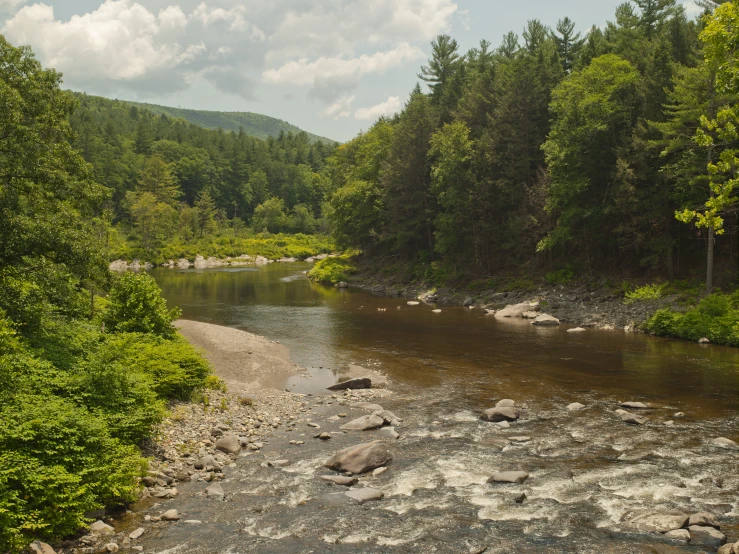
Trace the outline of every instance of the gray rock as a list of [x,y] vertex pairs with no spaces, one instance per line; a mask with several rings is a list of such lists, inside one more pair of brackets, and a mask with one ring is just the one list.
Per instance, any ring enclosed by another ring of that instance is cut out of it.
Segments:
[[535,320],[540,315],[538,312],[534,311],[528,311],[523,313],[521,317],[524,319],[528,319]]
[[518,318],[522,317],[525,312],[531,311],[532,307],[530,303],[526,302],[513,305],[508,305],[504,308],[496,312],[494,317],[497,319],[514,318]]
[[687,524],[689,526],[706,526],[713,527],[720,530],[721,525],[717,518],[713,514],[706,512],[700,512],[691,515]]
[[197,470],[215,471],[219,472],[222,470],[221,466],[212,455],[208,455],[203,457],[194,463],[194,468]]
[[104,546],[106,552],[118,552],[120,548],[117,543],[109,543]]
[[495,473],[492,477],[488,479],[487,483],[499,483],[518,484],[522,484],[528,479],[529,475],[528,473],[521,471],[507,471],[505,472],[499,472]]
[[512,436],[507,438],[513,442],[521,443],[528,442],[532,439],[528,436]]
[[684,529],[678,529],[670,531],[665,533],[665,537],[673,540],[677,540],[683,542],[688,542],[690,539],[690,534],[688,530]]
[[690,533],[690,543],[694,546],[702,546],[714,549],[717,549],[728,541],[726,537],[722,532],[712,527],[706,526],[698,526],[694,525],[687,528]]
[[331,439],[332,438],[330,433],[326,432],[322,432],[315,435],[314,434],[314,438],[315,438],[326,441]]
[[371,415],[362,416],[345,424],[340,427],[341,430],[356,431],[362,431],[376,429],[383,426],[385,424],[385,420],[381,417],[372,413]]
[[46,543],[37,540],[29,545],[29,550],[34,554],[56,554],[55,550],[51,546]]
[[514,499],[517,504],[522,504],[527,498],[526,494],[524,493],[522,493],[519,495]]
[[734,554],[734,545],[730,544],[726,544],[721,546],[718,550],[718,554]]
[[576,402],[572,403],[567,406],[567,410],[574,411],[578,411],[584,408],[586,406],[580,403]]
[[714,446],[727,449],[734,450],[739,450],[739,444],[732,440],[722,437],[712,439],[711,444]]
[[511,407],[497,407],[486,410],[482,415],[481,419],[492,422],[511,421],[516,421],[520,416],[520,412],[517,408]]
[[619,405],[623,408],[632,409],[649,409],[650,406],[641,402],[624,402]]
[[470,297],[469,297],[465,299],[463,303],[463,306],[468,307],[473,305],[474,303],[474,299]]
[[351,486],[355,485],[358,481],[357,477],[334,476],[321,476],[321,479],[338,485],[345,486]]
[[356,402],[349,405],[351,406],[349,407],[362,409],[373,412],[385,410],[382,406],[378,404],[367,402]]
[[504,399],[497,402],[495,407],[497,408],[508,407],[514,407],[515,405],[515,401],[511,399]]
[[708,338],[704,337],[700,339],[699,339],[698,343],[701,344],[710,344],[711,341]]
[[532,323],[532,325],[539,326],[556,326],[560,325],[560,320],[548,314],[540,314]]
[[391,462],[393,457],[387,447],[380,441],[374,441],[369,443],[365,443],[350,447],[340,451],[333,455],[324,465],[329,468],[339,471],[348,471],[355,474],[361,474],[383,466]]
[[345,495],[354,500],[360,505],[370,501],[376,501],[380,500],[384,497],[384,493],[376,489],[368,487],[355,489],[346,492]]
[[96,533],[101,534],[110,534],[114,533],[114,529],[112,526],[105,524],[102,520],[97,520],[89,526],[90,530]]
[[135,540],[139,538],[144,534],[145,530],[143,527],[140,527],[135,530],[128,535],[131,540]]
[[635,529],[643,532],[660,533],[666,533],[670,531],[683,528],[687,524],[689,517],[687,514],[677,511],[643,511],[637,513],[627,521],[627,525]]
[[384,427],[379,430],[380,434],[388,437],[394,440],[399,439],[400,435],[397,432],[394,427]]
[[386,423],[390,425],[397,426],[402,422],[402,419],[397,416],[393,413],[387,410],[379,410],[372,413],[375,415],[382,418]]
[[224,498],[225,494],[223,489],[220,483],[216,481],[211,484],[205,489],[205,493],[208,498],[213,498],[217,500]]
[[567,330],[567,333],[578,333],[576,334],[582,333],[588,331],[584,328],[580,327],[576,327]]
[[638,425],[642,425],[646,423],[649,418],[626,412],[619,414],[622,421],[629,424]]
[[217,440],[215,444],[216,449],[229,454],[238,454],[241,450],[241,444],[239,439],[236,435],[230,434],[222,437]]
[[180,519],[180,515],[176,509],[172,509],[165,511],[160,517],[162,521],[177,521]]
[[339,383],[328,388],[328,390],[346,390],[371,389],[371,378],[364,377],[358,378],[350,379],[346,381]]

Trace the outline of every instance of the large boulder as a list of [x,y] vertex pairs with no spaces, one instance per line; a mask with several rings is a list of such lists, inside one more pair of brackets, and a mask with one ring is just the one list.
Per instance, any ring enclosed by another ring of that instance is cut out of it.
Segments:
[[627,525],[641,532],[660,533],[666,533],[670,531],[683,528],[687,523],[689,519],[689,515],[679,511],[643,511],[635,514],[627,521]]
[[347,423],[339,428],[342,430],[351,431],[362,431],[376,429],[383,426],[385,424],[385,420],[381,417],[371,413],[370,415],[362,416]]
[[510,318],[519,318],[523,317],[523,314],[532,310],[531,304],[527,302],[511,305],[507,305],[504,309],[500,310],[495,313],[495,318],[499,319]]
[[560,321],[556,318],[548,314],[542,314],[536,317],[532,323],[532,325],[539,326],[556,326],[560,325]]
[[336,384],[332,386],[328,387],[328,390],[348,390],[367,389],[371,389],[371,379],[366,377],[360,378],[355,378]]
[[492,422],[515,421],[519,419],[520,415],[520,411],[514,407],[497,407],[486,410],[481,417],[483,420]]
[[393,457],[391,453],[382,441],[374,441],[369,443],[365,443],[350,447],[335,453],[330,459],[325,462],[324,466],[339,471],[347,471],[356,474],[361,474],[386,465],[392,461]]
[[215,444],[216,449],[229,454],[238,454],[241,450],[241,443],[238,436],[232,434],[228,434],[218,439]]
[[708,512],[700,512],[691,515],[688,522],[687,526],[706,526],[713,527],[720,530],[721,525],[717,518],[712,514]]
[[691,539],[689,543],[693,546],[701,546],[713,549],[717,549],[727,542],[727,538],[721,531],[709,526],[697,526],[693,525],[688,527]]

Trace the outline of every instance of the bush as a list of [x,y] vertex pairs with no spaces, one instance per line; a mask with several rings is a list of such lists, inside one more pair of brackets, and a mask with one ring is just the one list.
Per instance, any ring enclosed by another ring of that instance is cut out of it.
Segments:
[[660,336],[673,337],[696,341],[704,337],[708,338],[712,343],[739,346],[739,292],[731,296],[720,293],[716,293],[706,297],[694,308],[684,313],[674,312],[667,309],[660,310],[651,316],[644,326],[646,330]]
[[569,283],[574,277],[574,269],[570,266],[566,266],[565,268],[547,273],[545,277],[545,281],[550,285],[563,285]]
[[319,283],[326,285],[334,285],[340,282],[347,280],[350,275],[356,272],[356,268],[349,262],[348,257],[342,256],[343,257],[328,258],[318,261],[309,273],[309,278]]
[[630,304],[639,301],[648,301],[660,299],[663,295],[664,285],[653,284],[635,288],[633,291],[625,292],[625,303]]
[[109,295],[109,304],[103,318],[107,329],[112,332],[128,332],[149,333],[168,338],[174,338],[176,331],[172,324],[180,315],[180,309],[168,310],[160,289],[155,281],[150,275],[143,273],[138,274],[130,272],[126,272],[117,278],[114,283]]

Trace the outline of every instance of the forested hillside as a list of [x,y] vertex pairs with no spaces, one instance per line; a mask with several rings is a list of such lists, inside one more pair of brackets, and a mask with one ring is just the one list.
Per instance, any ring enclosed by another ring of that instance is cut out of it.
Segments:
[[[127,102],[127,103],[161,115],[165,115],[175,118],[180,118],[202,127],[215,130],[220,129],[237,132],[242,128],[247,135],[265,140],[270,137],[277,138],[282,133],[288,133],[299,134],[303,132],[300,128],[281,120],[264,115],[250,112],[224,112],[176,108],[145,103]],[[336,144],[336,141],[310,133],[306,132],[311,142],[322,142],[329,145]]]
[[[134,248],[126,250],[114,245],[113,250],[118,254],[155,259],[164,245],[189,242],[208,236],[217,231],[228,230],[232,237],[248,225],[255,231],[313,233],[319,229],[324,195],[320,174],[326,157],[333,152],[334,147],[320,142],[311,142],[307,134],[281,133],[264,141],[247,135],[244,131],[211,130],[121,102],[81,94],[79,106],[70,117],[74,138],[73,144],[92,166],[93,178],[111,191],[101,217],[107,222],[113,243],[127,238]],[[174,255],[185,250],[173,248],[166,255]]]
[[391,263],[407,280],[421,278],[440,283],[507,273],[514,275],[560,271],[566,277],[624,274],[705,279],[707,245],[709,268],[715,254],[717,283],[735,287],[737,272],[737,194],[735,188],[737,82],[734,78],[736,33],[737,5],[729,2],[709,18],[717,3],[705,2],[706,17],[691,21],[675,0],[635,0],[619,6],[612,21],[602,28],[579,30],[565,16],[553,30],[532,19],[520,35],[510,32],[497,47],[483,40],[478,47],[462,53],[453,37],[440,36],[434,41],[432,59],[419,71],[420,82],[397,117],[379,120],[370,130],[339,148],[326,165],[333,231],[339,245],[361,249],[369,257]]

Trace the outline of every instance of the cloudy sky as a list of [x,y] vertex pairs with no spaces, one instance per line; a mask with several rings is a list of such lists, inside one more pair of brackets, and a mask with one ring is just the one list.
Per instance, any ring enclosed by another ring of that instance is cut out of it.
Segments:
[[[30,44],[42,62],[63,72],[66,87],[99,95],[189,108],[228,111],[252,111],[284,119],[309,131],[340,140],[348,140],[380,115],[397,112],[414,86],[418,69],[428,57],[430,40],[440,33],[451,33],[466,50],[484,38],[497,45],[506,31],[520,31],[528,19],[537,18],[550,26],[565,15],[573,19],[581,30],[606,23],[623,0],[532,0],[513,2],[509,0],[42,0],[0,0],[0,32],[15,45]],[[687,4],[689,12],[695,12],[695,5]]]

